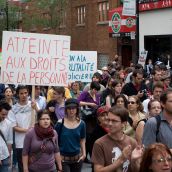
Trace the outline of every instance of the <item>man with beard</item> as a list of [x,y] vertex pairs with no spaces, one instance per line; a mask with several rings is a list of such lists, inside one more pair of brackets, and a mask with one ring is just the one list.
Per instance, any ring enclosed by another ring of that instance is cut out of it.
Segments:
[[132,77],[132,81],[128,83],[125,84],[122,89],[121,94],[124,94],[128,96],[137,95],[140,99],[142,101],[146,99],[147,97],[147,88],[144,82],[144,77],[143,79],[144,73],[145,72],[141,69],[135,69],[133,72]]
[[144,130],[142,142],[147,148],[150,144],[152,144],[156,142],[160,142],[166,145],[171,149],[172,149],[172,89],[168,89],[164,92],[163,92],[160,98],[160,101],[163,108],[163,110],[160,114],[160,120],[159,127],[156,126],[158,126],[158,122],[155,117],[149,118],[145,125]]

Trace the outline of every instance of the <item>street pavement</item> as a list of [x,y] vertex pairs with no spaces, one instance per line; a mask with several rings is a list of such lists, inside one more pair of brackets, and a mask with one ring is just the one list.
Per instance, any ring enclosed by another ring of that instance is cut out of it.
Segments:
[[83,166],[82,172],[91,172],[91,164],[84,163]]
[[[82,172],[91,172],[91,164],[84,163],[83,166]],[[18,169],[13,169],[12,172],[18,172]]]

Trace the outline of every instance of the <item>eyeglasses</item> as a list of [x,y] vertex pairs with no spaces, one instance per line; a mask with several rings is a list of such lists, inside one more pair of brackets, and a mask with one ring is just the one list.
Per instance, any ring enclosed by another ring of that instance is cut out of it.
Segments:
[[132,101],[128,101],[128,104],[136,104],[136,102]]
[[152,160],[152,162],[157,163],[163,163],[167,161],[168,162],[172,162],[172,157],[166,157],[168,158],[164,158],[156,159]]
[[122,121],[120,121],[111,119],[107,119],[107,122],[110,123],[111,121],[112,124],[116,124],[117,123]]

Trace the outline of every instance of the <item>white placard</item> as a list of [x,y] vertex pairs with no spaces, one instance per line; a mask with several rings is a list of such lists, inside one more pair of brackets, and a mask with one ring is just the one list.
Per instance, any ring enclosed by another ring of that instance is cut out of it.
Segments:
[[68,36],[55,35],[45,34],[25,33],[21,32],[13,32],[3,31],[2,57],[1,80],[2,83],[7,84],[17,84],[36,85],[59,86],[64,86],[68,84],[68,71],[69,61],[68,56],[70,49],[70,37]]
[[139,59],[138,62],[140,64],[144,67],[146,60],[148,52],[149,51],[142,50],[140,53]]
[[91,80],[93,75],[97,70],[97,52],[95,51],[70,51],[69,58],[69,74],[68,76],[69,82],[78,81],[87,82],[91,82]]
[[125,16],[135,16],[136,14],[136,0],[124,0],[123,2],[123,6],[122,15]]

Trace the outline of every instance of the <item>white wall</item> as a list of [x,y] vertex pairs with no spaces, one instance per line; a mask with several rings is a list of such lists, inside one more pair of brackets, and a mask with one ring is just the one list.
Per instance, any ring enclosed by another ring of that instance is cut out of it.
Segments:
[[167,8],[169,9],[152,10],[152,11],[141,12],[139,17],[140,21],[139,23],[140,25],[140,50],[143,50],[144,48],[144,36],[149,35],[165,35],[172,34],[172,8]]

